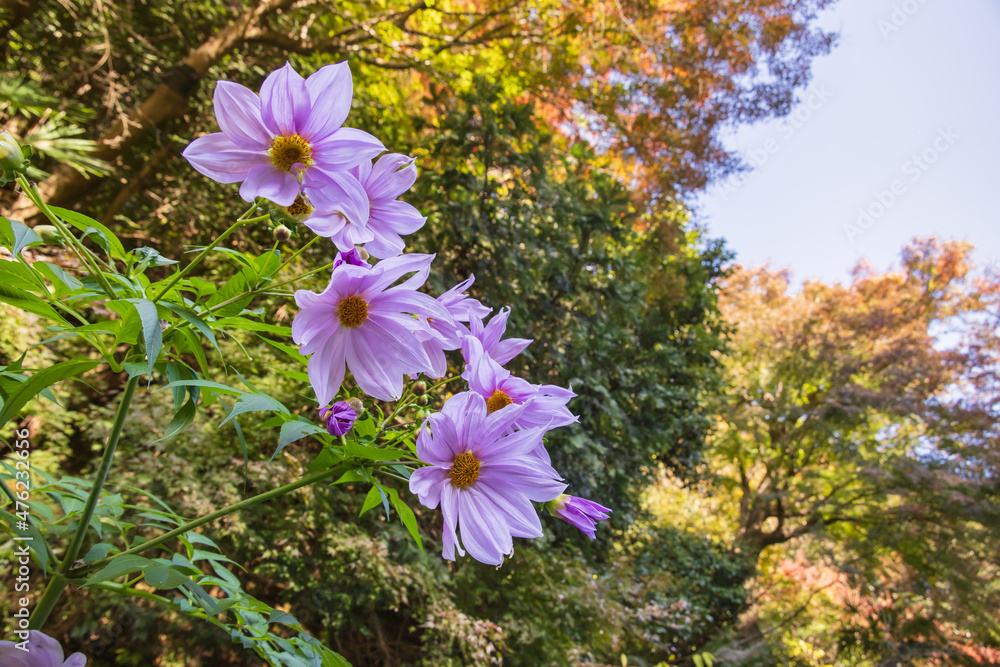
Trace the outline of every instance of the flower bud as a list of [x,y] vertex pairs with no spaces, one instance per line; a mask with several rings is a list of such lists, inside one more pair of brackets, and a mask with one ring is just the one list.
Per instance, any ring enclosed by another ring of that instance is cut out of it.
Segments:
[[426,395],[422,395],[418,397],[416,402],[418,406],[424,407],[422,406],[427,406],[429,402],[428,398]]
[[62,244],[62,237],[57,228],[50,225],[36,225],[33,229],[45,243],[54,244]]
[[362,400],[356,397],[354,397],[347,400],[346,402],[355,412],[358,416],[363,415],[365,411],[364,406]]
[[355,249],[362,260],[366,261],[370,258],[370,254],[365,250],[363,246],[355,245]]
[[24,167],[25,157],[19,144],[9,132],[5,130],[0,130],[0,170],[9,171],[22,171]]
[[422,381],[413,384],[413,391],[415,395],[420,396],[426,393],[427,389],[426,383]]
[[320,416],[324,421],[327,431],[334,436],[343,436],[352,428],[358,414],[355,411],[346,401],[339,401],[328,407],[324,407],[319,410]]
[[279,226],[274,228],[272,233],[275,239],[280,242],[287,242],[291,237],[291,230],[283,224]]

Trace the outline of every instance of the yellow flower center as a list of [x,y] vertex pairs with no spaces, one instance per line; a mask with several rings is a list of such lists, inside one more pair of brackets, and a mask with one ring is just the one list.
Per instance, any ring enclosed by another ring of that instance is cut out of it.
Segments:
[[347,327],[352,328],[359,326],[367,320],[368,314],[368,309],[367,304],[363,298],[359,296],[351,296],[342,300],[338,305],[337,313],[341,324]]
[[291,205],[286,208],[287,213],[294,218],[298,218],[310,215],[314,209],[302,194],[300,193]]
[[271,160],[271,164],[282,171],[291,171],[294,164],[300,164],[304,167],[311,163],[311,146],[307,141],[297,134],[277,137],[272,141],[269,153]]
[[480,463],[472,453],[467,451],[455,457],[451,468],[448,475],[454,485],[459,488],[470,486],[478,479],[480,471]]
[[489,415],[511,404],[515,402],[509,395],[501,390],[496,390],[487,401],[487,409]]

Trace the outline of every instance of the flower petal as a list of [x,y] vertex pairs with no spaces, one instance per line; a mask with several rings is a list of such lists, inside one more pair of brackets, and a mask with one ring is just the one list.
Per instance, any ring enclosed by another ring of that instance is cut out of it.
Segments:
[[417,175],[417,170],[413,158],[402,154],[394,153],[381,156],[373,167],[370,175],[365,182],[366,190],[372,202],[380,203],[392,201],[408,190],[415,182]]
[[384,329],[369,320],[361,327],[350,332],[347,348],[347,364],[356,382],[365,393],[380,400],[391,401],[397,400],[401,397],[404,371],[399,362],[401,347]]
[[217,121],[223,133],[238,145],[244,148],[265,151],[269,149],[273,136],[264,125],[261,116],[261,102],[257,95],[247,88],[234,82],[222,80],[215,87],[213,104]]
[[285,66],[271,73],[263,82],[260,92],[262,121],[273,134],[287,136],[298,133],[301,127],[305,127],[310,117],[311,105],[305,81],[292,67],[287,61]]
[[371,209],[371,216],[373,220],[377,220],[381,225],[395,233],[402,235],[411,234],[422,228],[428,218],[421,215],[417,209],[408,203],[398,200],[373,203]]
[[452,484],[447,484],[442,488],[441,505],[444,522],[443,539],[443,550],[442,554],[445,559],[454,561],[456,548],[462,557],[466,553],[459,543],[456,530],[459,518],[458,490]]
[[295,176],[290,172],[279,170],[269,164],[264,164],[252,168],[247,175],[240,189],[240,195],[247,202],[253,201],[255,197],[262,197],[268,199],[281,206],[288,206],[292,204],[300,191],[300,186]]
[[386,150],[383,144],[373,136],[366,132],[357,129],[341,127],[330,135],[312,145],[313,151],[313,159],[327,171],[345,171],[367,160],[371,160],[380,153]]
[[441,500],[442,488],[449,483],[448,478],[448,469],[435,466],[427,466],[416,470],[410,475],[409,486],[410,493],[417,495],[421,504],[431,509],[435,509]]
[[213,133],[195,139],[182,151],[182,155],[186,158],[195,170],[220,183],[235,183],[245,180],[249,172],[256,167],[269,164],[266,152],[247,149],[238,145],[223,133]]
[[332,401],[342,385],[345,373],[346,349],[349,336],[337,335],[329,338],[320,350],[309,359],[307,369],[310,381],[320,405],[326,405]]
[[340,212],[354,225],[366,225],[370,216],[369,199],[363,187],[354,175],[348,172],[335,172],[309,167],[305,173],[305,189],[308,196],[320,214]]
[[300,134],[310,142],[322,140],[340,128],[345,121],[350,110],[353,96],[353,85],[350,68],[346,62],[325,66],[307,78],[305,84],[308,91],[312,111],[305,126],[300,128]]
[[509,527],[500,512],[478,489],[473,487],[459,491],[460,534],[463,544],[473,558],[481,562],[493,565],[501,565],[505,555],[510,554],[513,548],[512,538]]

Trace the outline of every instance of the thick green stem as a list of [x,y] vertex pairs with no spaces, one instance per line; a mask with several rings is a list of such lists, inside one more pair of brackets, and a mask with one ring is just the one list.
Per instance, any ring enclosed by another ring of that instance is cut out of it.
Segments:
[[215,239],[196,256],[194,260],[177,273],[170,282],[170,283],[151,299],[155,303],[165,295],[210,253],[223,241],[239,228],[243,225],[268,219],[268,216],[262,216],[248,219],[244,217],[257,208],[255,206],[219,236]]
[[84,543],[89,526],[113,460],[114,455],[135,390],[140,376],[135,376],[128,381],[119,404],[117,415],[102,456],[99,470],[92,487],[72,540],[56,572],[48,584],[30,619],[30,628],[37,629],[43,626],[69,581],[64,575],[76,559]]
[[304,476],[298,480],[244,500],[222,508],[212,513],[186,523],[175,529],[137,545],[113,557],[109,557],[88,563],[84,567],[71,571],[72,575],[79,576],[88,571],[95,571],[110,562],[113,558],[123,555],[139,554],[203,525],[257,504],[288,493],[297,489],[336,475],[342,474],[353,467],[353,461],[342,463],[338,466]]

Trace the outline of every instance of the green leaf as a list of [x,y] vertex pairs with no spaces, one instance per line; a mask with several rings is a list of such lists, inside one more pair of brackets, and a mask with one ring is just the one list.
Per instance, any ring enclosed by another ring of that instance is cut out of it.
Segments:
[[190,398],[175,412],[162,437],[152,442],[160,442],[169,438],[175,435],[183,430],[193,422],[197,412],[197,406],[196,399]]
[[172,389],[176,387],[199,387],[212,390],[216,393],[221,393],[235,395],[240,395],[246,393],[241,390],[222,384],[204,380],[179,380],[168,384],[158,390]]
[[18,221],[8,219],[4,217],[0,217],[0,223],[3,227],[2,231],[12,240],[12,255],[16,256],[20,254],[21,250],[28,245],[37,244],[42,242],[41,237],[31,228]]
[[346,451],[347,456],[363,459],[376,461],[393,460],[399,459],[402,453],[398,450],[394,448],[380,448],[363,445],[352,440],[347,440]]
[[133,554],[116,556],[109,564],[90,577],[83,585],[86,586],[107,581],[126,574],[137,571],[144,571],[157,564],[150,560]]
[[141,319],[144,340],[148,362],[148,373],[151,375],[162,345],[162,330],[156,306],[153,302],[147,299],[124,299],[134,306]]
[[380,504],[382,497],[377,484],[370,489],[367,495],[360,511],[359,516],[363,515],[368,511]]
[[229,415],[220,425],[220,427],[237,416],[244,413],[266,411],[284,414],[289,414],[288,410],[285,406],[275,399],[269,396],[262,394],[248,393],[241,394]]
[[69,327],[68,322],[43,299],[23,289],[11,286],[5,282],[0,282],[0,301],[25,311],[40,315]]
[[282,425],[279,436],[279,445],[269,461],[272,461],[287,445],[310,435],[326,433],[326,429],[306,420],[302,419],[298,420],[287,421]]
[[279,623],[293,625],[297,625],[298,621],[290,614],[276,609],[271,612],[267,623]]
[[421,538],[414,513],[400,497],[398,491],[392,488],[388,489],[391,501],[399,516],[401,521],[415,541],[422,554],[424,553]]
[[96,360],[80,358],[60,363],[37,372],[22,384],[18,388],[5,402],[0,413],[0,427],[7,424],[21,409],[32,398],[51,385],[69,377],[82,374],[101,364],[103,360]]
[[96,232],[108,245],[107,249],[110,256],[116,259],[124,261],[126,253],[120,241],[111,230],[99,222],[87,216],[68,209],[54,206],[49,206],[54,212],[68,223],[82,232],[86,236]]
[[38,279],[32,274],[31,270],[19,262],[11,260],[0,259],[0,280],[6,284],[28,290],[39,291],[39,286]]
[[145,570],[144,575],[145,581],[155,588],[160,590],[165,589],[179,588],[191,580],[186,576],[177,570],[167,566],[158,564],[154,564]]
[[177,304],[161,301],[160,305],[180,316],[188,322],[210,341],[219,354],[222,359],[222,355],[211,327],[191,310]]
[[83,283],[74,276],[68,273],[61,266],[47,262],[36,262],[35,267],[55,284],[61,284],[70,291],[74,291],[83,288]]

